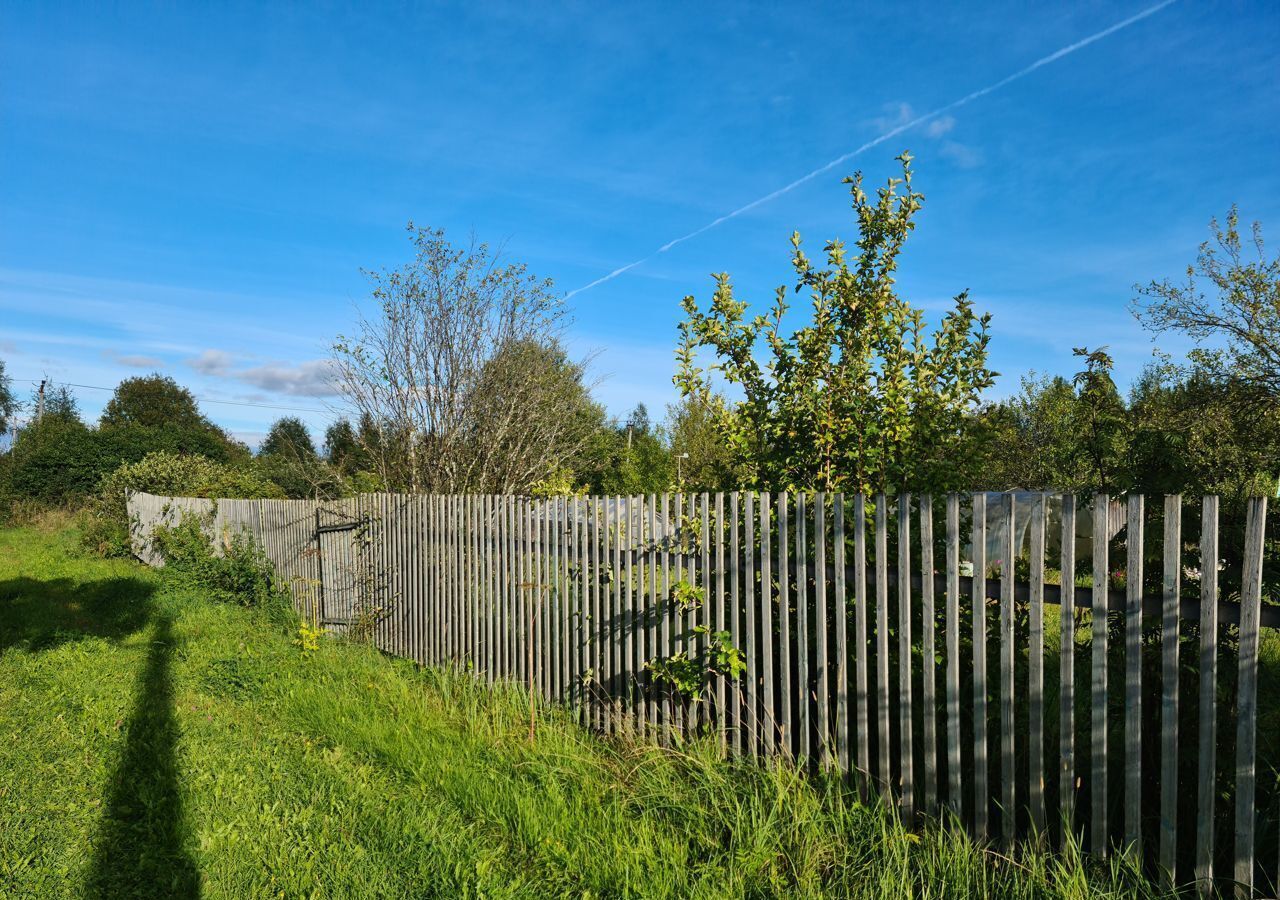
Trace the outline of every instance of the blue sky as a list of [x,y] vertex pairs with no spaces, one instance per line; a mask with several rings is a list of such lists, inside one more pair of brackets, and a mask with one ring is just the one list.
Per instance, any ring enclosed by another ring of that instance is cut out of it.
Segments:
[[[424,5],[0,4],[0,353],[11,375],[101,386],[158,368],[205,398],[299,408],[317,431],[335,415],[319,374],[331,339],[351,326],[368,285],[359,271],[408,259],[407,220],[495,242],[570,293],[900,126],[1151,7],[1152,3],[990,4],[476,4]],[[906,131],[816,178],[573,298],[569,343],[578,356],[596,351],[597,396],[617,415],[644,400],[656,414],[672,398],[672,352],[681,296],[710,297],[710,272],[730,271],[742,297],[765,303],[789,275],[788,234],[798,228],[815,256],[826,238],[855,236],[842,176],[861,168],[873,186],[896,171],[895,154],[910,148],[926,203],[902,264],[901,290],[936,315],[963,288],[993,317],[992,363],[1004,376],[993,393],[1010,393],[1025,370],[1071,374],[1073,346],[1109,344],[1126,383],[1151,356],[1151,343],[1126,310],[1134,282],[1181,273],[1214,217],[1238,201],[1244,219],[1261,219],[1280,238],[1280,8],[1271,2],[1204,4],[1181,0],[988,94]],[[207,403],[206,413],[253,444],[280,410]],[[96,417],[108,393],[76,388],[84,412]]]

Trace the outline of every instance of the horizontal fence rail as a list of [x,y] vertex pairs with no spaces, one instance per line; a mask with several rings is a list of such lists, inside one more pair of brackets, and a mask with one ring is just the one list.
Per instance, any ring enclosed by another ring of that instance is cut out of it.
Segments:
[[196,514],[217,543],[247,532],[266,553],[301,611],[332,630],[361,633],[388,653],[527,685],[546,701],[571,704],[590,727],[671,743],[705,733],[734,755],[781,755],[814,770],[843,773],[865,794],[878,794],[907,817],[947,812],[983,841],[1078,842],[1095,855],[1130,854],[1166,883],[1241,893],[1276,892],[1280,673],[1280,612],[1268,560],[1267,499],[1249,499],[1231,534],[1223,530],[1219,499],[1093,497],[1088,505],[1058,494],[982,494],[948,497],[735,492],[560,498],[368,494],[338,501],[204,500],[132,494],[128,501],[136,549],[143,561],[160,564],[149,537],[154,529]]

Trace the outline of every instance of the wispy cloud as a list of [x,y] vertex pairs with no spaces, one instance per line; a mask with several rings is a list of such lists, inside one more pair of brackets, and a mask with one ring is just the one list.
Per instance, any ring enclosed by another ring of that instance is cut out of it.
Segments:
[[[933,122],[953,111],[1001,89],[1071,54],[1157,13],[1177,0],[1165,0],[1104,29],[1066,46],[993,83],[924,114],[890,128],[871,140],[815,169],[778,189],[717,218],[696,230],[668,242],[647,256],[617,268],[605,275],[566,294],[566,299],[608,282],[683,243],[790,192],[867,151],[913,128]],[[903,107],[910,108],[903,103],[897,111],[900,118]]]
[[189,366],[202,374],[214,377],[223,377],[229,375],[234,361],[232,355],[222,350],[206,349],[197,356],[186,361]]
[[303,362],[295,365],[281,364],[263,365],[234,372],[233,377],[266,391],[293,396],[320,398],[336,396],[337,392],[332,363],[324,359]]
[[111,361],[128,368],[149,369],[157,370],[162,368],[165,364],[163,360],[155,356],[120,354],[113,351],[104,351],[104,356]]
[[956,123],[955,117],[948,115],[932,120],[926,127],[926,133],[929,137],[934,138],[940,137],[950,132],[954,127]]
[[186,361],[191,368],[208,377],[238,381],[255,387],[268,394],[249,396],[248,400],[265,400],[274,395],[321,398],[336,396],[337,392],[332,362],[324,358],[294,363],[276,361],[255,365],[240,364],[232,353],[219,349],[206,349],[197,356]]
[[952,161],[959,167],[965,169],[971,169],[981,165],[983,158],[981,152],[967,144],[948,140],[940,145],[939,152],[941,156]]

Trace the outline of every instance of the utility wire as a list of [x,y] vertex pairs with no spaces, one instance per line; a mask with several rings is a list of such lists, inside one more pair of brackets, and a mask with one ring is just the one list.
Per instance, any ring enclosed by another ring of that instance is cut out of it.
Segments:
[[[198,403],[209,403],[275,410],[332,414],[333,410],[314,408],[308,408],[225,400],[199,397],[192,397]],[[111,387],[97,386],[48,380],[47,384],[86,389],[113,392],[117,389]],[[41,383],[42,379],[14,379],[22,382],[37,385]]]

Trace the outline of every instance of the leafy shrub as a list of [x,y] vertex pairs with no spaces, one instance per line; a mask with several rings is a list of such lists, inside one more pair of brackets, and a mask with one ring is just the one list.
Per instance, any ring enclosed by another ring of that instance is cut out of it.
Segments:
[[115,461],[103,457],[97,432],[87,427],[78,420],[51,416],[39,423],[34,423],[23,430],[13,448],[7,468],[6,489],[13,499],[33,500],[49,505],[66,503],[92,494],[103,476],[115,467]]
[[275,582],[273,565],[259,545],[247,533],[230,533],[215,546],[207,532],[213,521],[211,516],[185,515],[177,525],[154,528],[151,537],[152,547],[164,561],[164,577],[172,583],[198,590],[218,601],[263,608],[290,608],[289,593]]
[[282,489],[253,470],[233,467],[200,456],[178,455],[162,451],[148,454],[136,463],[125,463],[100,481],[96,500],[81,519],[82,536],[87,546],[104,555],[127,555],[131,552],[126,497],[128,492],[141,491],[162,495],[210,498],[284,498]]

